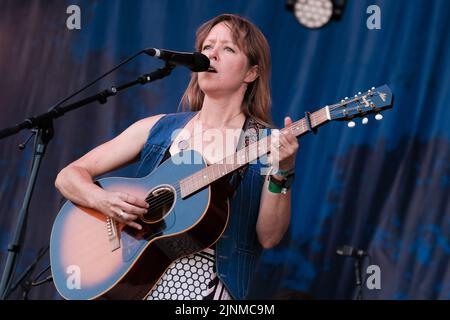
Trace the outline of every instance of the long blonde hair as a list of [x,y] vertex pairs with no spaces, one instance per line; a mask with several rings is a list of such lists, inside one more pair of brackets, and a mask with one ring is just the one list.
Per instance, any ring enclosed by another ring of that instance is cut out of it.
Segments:
[[[269,83],[270,71],[270,49],[267,40],[261,31],[252,23],[248,20],[240,16],[232,14],[223,14],[208,21],[197,29],[195,46],[197,51],[202,51],[202,46],[207,36],[213,27],[221,22],[225,22],[232,32],[233,40],[248,58],[249,67],[258,65],[258,76],[256,80],[249,84],[245,93],[241,111],[248,117],[252,117],[258,122],[268,127],[273,127],[270,111],[271,107],[271,99]],[[181,104],[184,110],[197,111],[201,110],[203,103],[204,95],[199,86],[197,73],[192,73],[190,82],[181,100]]]

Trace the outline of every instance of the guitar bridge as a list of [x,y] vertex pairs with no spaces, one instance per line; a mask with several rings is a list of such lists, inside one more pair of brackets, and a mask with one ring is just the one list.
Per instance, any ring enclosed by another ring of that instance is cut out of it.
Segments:
[[117,226],[114,220],[109,217],[107,217],[106,225],[107,225],[108,238],[109,240],[111,251],[112,252],[120,248],[120,241],[117,230]]

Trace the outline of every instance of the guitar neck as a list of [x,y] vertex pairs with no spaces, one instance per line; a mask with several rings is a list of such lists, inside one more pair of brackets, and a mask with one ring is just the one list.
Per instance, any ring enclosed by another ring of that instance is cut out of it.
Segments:
[[[180,181],[180,186],[182,199],[200,190],[223,177],[237,170],[243,166],[256,160],[262,156],[270,152],[271,137],[268,136],[251,144],[231,155],[223,159],[218,163],[213,164],[187,177]],[[329,121],[330,118],[328,106],[310,114],[311,129],[316,129],[321,125]],[[280,130],[280,132],[284,132],[289,131],[297,137],[301,136],[309,132],[306,118],[303,118]]]

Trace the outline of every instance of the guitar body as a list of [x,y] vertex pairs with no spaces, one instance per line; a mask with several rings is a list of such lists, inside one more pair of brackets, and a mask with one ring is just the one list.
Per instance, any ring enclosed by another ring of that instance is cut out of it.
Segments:
[[145,199],[150,205],[149,211],[139,223],[144,227],[141,231],[115,223],[104,215],[91,209],[79,206],[67,201],[58,213],[53,226],[50,244],[50,255],[53,279],[58,292],[66,299],[144,299],[173,261],[204,249],[215,243],[221,236],[228,222],[229,209],[227,181],[218,181],[184,199],[180,195],[179,187],[176,182],[206,167],[202,157],[196,151],[184,151],[191,154],[191,158],[202,159],[196,164],[183,164],[175,165],[169,158],[145,178],[106,178],[96,181],[105,190],[126,192]]

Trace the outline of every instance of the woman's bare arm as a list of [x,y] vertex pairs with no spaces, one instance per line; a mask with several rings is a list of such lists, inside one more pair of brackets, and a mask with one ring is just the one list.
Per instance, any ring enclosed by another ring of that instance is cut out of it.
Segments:
[[[139,225],[133,222],[140,215],[146,212],[147,204],[144,200],[128,194],[120,192],[109,192],[99,187],[93,183],[93,178],[124,166],[137,160],[138,156],[144,145],[148,136],[149,131],[153,126],[163,115],[157,115],[136,122],[115,138],[95,148],[82,157],[61,170],[56,179],[55,186],[66,198],[79,205],[95,209],[103,213],[108,216],[139,229]],[[122,211],[126,213],[120,219],[118,215]]]

